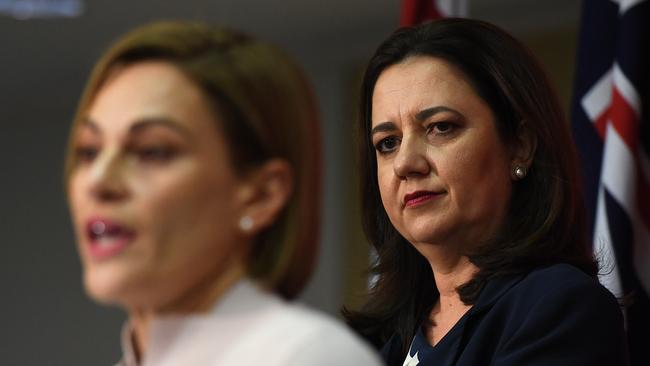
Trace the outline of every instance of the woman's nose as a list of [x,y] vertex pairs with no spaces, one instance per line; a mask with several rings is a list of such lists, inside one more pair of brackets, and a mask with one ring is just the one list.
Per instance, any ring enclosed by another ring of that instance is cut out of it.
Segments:
[[399,178],[404,179],[421,176],[428,175],[431,169],[429,162],[426,156],[426,144],[414,137],[410,137],[404,136],[401,142],[394,163],[394,172]]
[[89,172],[90,176],[90,193],[94,199],[102,201],[116,201],[124,198],[127,194],[127,188],[124,181],[123,162],[121,162],[120,153],[118,149],[107,148],[99,154],[93,163]]

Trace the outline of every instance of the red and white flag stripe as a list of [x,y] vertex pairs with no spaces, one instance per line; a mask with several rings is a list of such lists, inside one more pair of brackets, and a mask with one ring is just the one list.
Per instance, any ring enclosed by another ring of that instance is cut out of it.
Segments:
[[462,17],[467,16],[468,10],[468,4],[467,0],[402,0],[400,19],[400,26],[406,26],[415,25],[430,20],[447,17]]
[[[604,147],[595,226],[594,247],[599,256],[606,261],[603,266],[613,270],[604,272],[601,281],[617,296],[623,296],[623,290],[617,269],[604,200],[604,189],[609,192],[632,220],[634,242],[633,247],[635,268],[641,282],[646,291],[650,293],[650,203],[647,198],[650,191],[650,164],[646,154],[639,144],[639,124],[642,112],[642,104],[639,92],[618,64],[614,62],[611,69],[601,77],[581,100],[581,106],[604,142]],[[619,0],[619,16],[623,17],[625,13],[646,0]]]

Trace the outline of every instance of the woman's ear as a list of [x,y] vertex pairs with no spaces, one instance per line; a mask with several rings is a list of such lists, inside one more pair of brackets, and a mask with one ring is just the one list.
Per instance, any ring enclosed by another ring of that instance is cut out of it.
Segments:
[[521,167],[527,170],[529,169],[533,161],[537,146],[537,138],[528,127],[525,121],[522,121],[518,127],[514,142],[512,154],[512,165],[514,170],[517,167]]
[[281,159],[271,159],[260,166],[246,176],[244,185],[241,189],[245,190],[239,222],[240,231],[248,236],[254,236],[260,231],[272,225],[289,200],[293,192],[294,185],[293,172],[288,162]]

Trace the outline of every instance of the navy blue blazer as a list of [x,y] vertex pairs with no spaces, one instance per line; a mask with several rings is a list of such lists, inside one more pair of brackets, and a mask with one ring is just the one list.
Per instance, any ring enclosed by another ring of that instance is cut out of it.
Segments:
[[[571,265],[558,264],[534,270],[526,274],[495,279],[488,282],[474,305],[436,346],[444,346],[439,358],[431,363],[420,362],[419,366],[430,365],[596,365],[628,365],[627,345],[623,325],[622,311],[613,295],[596,281]],[[395,334],[382,349],[382,355],[389,366],[402,366],[406,355],[401,352],[401,340]]]

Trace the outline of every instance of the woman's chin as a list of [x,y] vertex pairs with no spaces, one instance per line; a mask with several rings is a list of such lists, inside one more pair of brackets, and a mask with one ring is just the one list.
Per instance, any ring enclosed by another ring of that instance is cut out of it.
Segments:
[[128,276],[127,274],[116,271],[111,271],[104,268],[95,268],[93,269],[86,269],[84,273],[84,284],[85,290],[88,296],[98,303],[106,305],[119,305],[123,306],[134,301],[129,294],[134,292],[133,276]]
[[414,245],[443,245],[447,242],[448,233],[440,229],[435,230],[430,227],[420,227],[410,230],[406,239]]

